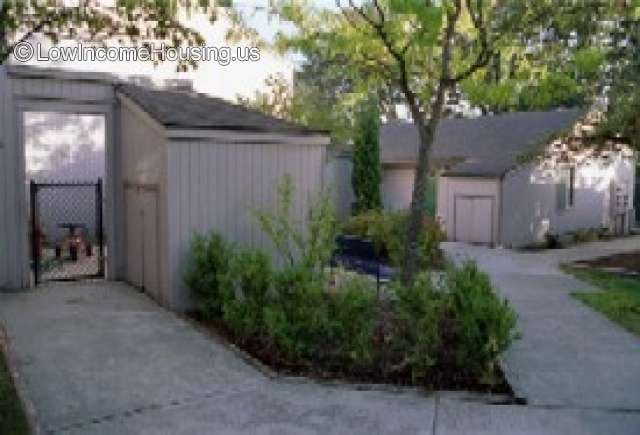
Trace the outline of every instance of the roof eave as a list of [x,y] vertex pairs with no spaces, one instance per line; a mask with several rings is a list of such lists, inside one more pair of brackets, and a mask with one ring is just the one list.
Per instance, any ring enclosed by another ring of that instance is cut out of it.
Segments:
[[331,140],[329,136],[325,134],[292,132],[266,131],[258,131],[218,128],[196,128],[198,129],[189,128],[167,127],[166,134],[168,139],[177,141],[194,140],[204,140],[225,143],[270,143],[304,145],[320,145],[324,146],[329,145]]

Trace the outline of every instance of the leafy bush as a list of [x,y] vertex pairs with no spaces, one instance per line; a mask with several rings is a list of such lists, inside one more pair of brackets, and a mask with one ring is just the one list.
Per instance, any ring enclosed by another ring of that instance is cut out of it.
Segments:
[[405,286],[395,283],[392,289],[397,297],[394,307],[396,326],[392,342],[393,352],[403,357],[390,370],[410,370],[414,382],[426,378],[437,361],[439,357],[437,353],[441,343],[441,331],[440,326],[446,304],[445,294],[434,286],[429,274],[421,274],[411,286]]
[[229,271],[223,279],[222,300],[222,318],[225,322],[237,335],[253,337],[259,335],[264,325],[263,312],[265,306],[269,301],[269,297],[273,289],[273,275],[269,257],[261,251],[253,250],[241,250],[231,255]]
[[599,239],[600,235],[600,230],[595,228],[581,228],[573,231],[573,236],[574,242],[579,243],[585,243],[595,241]]
[[344,281],[327,299],[329,305],[330,335],[331,339],[330,348],[333,358],[339,362],[353,365],[359,367],[371,364],[373,357],[373,338],[376,321],[376,299],[372,284],[367,278],[355,277]]
[[[392,266],[400,266],[403,258],[406,236],[406,228],[409,217],[406,211],[394,212],[370,211],[353,217],[345,224],[343,231],[348,234],[362,237],[371,240],[376,248],[377,254],[388,260]],[[439,245],[444,239],[444,235],[438,223],[431,218],[425,217],[424,225],[425,229],[419,242],[420,248],[419,264],[422,269],[426,269],[438,263],[440,258]]]
[[466,263],[461,268],[450,266],[441,280],[435,284],[433,275],[421,274],[411,286],[405,286],[395,282],[391,288],[396,297],[393,307],[394,323],[393,333],[389,344],[395,357],[395,362],[390,371],[409,371],[414,383],[429,382],[429,378],[436,371],[458,374],[464,379],[471,379],[484,384],[493,384],[499,355],[506,350],[516,336],[516,316],[506,301],[497,296],[487,275],[479,270],[474,263]]
[[311,364],[312,361],[321,366],[339,368],[345,364],[362,367],[370,363],[375,313],[374,293],[369,283],[356,278],[347,281],[330,293],[323,286],[288,271],[280,275],[281,285],[277,301],[265,308],[265,322],[269,339],[289,358]]
[[312,274],[312,278],[322,278],[324,268],[335,248],[335,239],[338,232],[337,220],[331,198],[324,192],[313,203],[308,211],[306,222],[297,222],[292,215],[293,199],[295,191],[290,175],[285,175],[277,185],[276,206],[275,212],[263,211],[257,211],[257,217],[263,231],[270,239],[281,257],[285,259],[288,268],[304,267]]
[[501,299],[495,292],[487,274],[480,271],[475,263],[468,262],[459,268],[453,268],[449,270],[446,279],[446,286],[450,296],[449,314],[455,323],[457,346],[456,353],[458,366],[472,377],[491,383],[499,355],[506,349],[516,337],[516,316],[506,300]]
[[191,248],[191,256],[185,276],[185,283],[192,291],[198,312],[205,318],[216,318],[222,314],[222,283],[228,274],[232,249],[223,239],[220,235],[213,233],[207,236],[196,235],[192,241]]
[[291,360],[308,364],[313,357],[318,354],[318,349],[325,344],[322,336],[326,336],[326,327],[328,319],[327,307],[324,298],[324,293],[320,283],[312,281],[304,270],[292,268],[282,271],[276,278],[276,287],[278,291],[273,303],[265,307],[265,325],[268,338],[284,356]]
[[[434,385],[444,372],[464,375],[468,379],[491,382],[497,359],[514,338],[515,316],[506,302],[497,297],[487,276],[470,263],[458,268],[452,267],[435,283],[433,272],[423,273],[409,287],[393,281],[379,296],[372,280],[360,276],[346,275],[341,279],[332,279],[325,269],[335,236],[335,218],[331,207],[322,199],[311,207],[305,232],[290,218],[291,190],[285,183],[281,185],[281,201],[275,214],[260,214],[261,223],[286,261],[280,269],[273,268],[269,256],[259,250],[238,248],[227,243],[217,234],[195,237],[192,246],[192,259],[184,280],[193,292],[202,317],[222,322],[236,342],[249,347],[261,356],[284,365],[307,368],[315,372],[347,374],[376,374],[377,379],[411,380],[414,384]],[[367,213],[350,221],[351,229],[378,241],[391,257],[399,261],[407,216],[401,213]],[[441,236],[439,230],[432,229],[423,244],[426,258],[433,259]]]

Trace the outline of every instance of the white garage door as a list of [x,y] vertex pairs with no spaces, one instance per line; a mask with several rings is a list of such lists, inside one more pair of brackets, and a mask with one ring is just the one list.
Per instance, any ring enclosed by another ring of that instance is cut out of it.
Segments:
[[483,244],[491,244],[493,239],[492,234],[493,210],[494,198],[490,196],[456,196],[455,201],[455,241]]

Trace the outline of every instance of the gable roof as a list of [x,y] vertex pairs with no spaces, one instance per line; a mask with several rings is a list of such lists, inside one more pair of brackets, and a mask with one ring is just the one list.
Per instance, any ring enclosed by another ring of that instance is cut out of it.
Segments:
[[[453,164],[446,172],[447,175],[490,176],[501,176],[517,164],[518,157],[533,150],[570,129],[586,112],[582,109],[573,109],[542,112],[516,112],[470,119],[443,119],[438,128],[430,157],[436,161],[461,162]],[[415,126],[411,123],[403,121],[393,121],[382,126],[381,133],[382,163],[413,163],[417,160],[418,136]]]
[[327,134],[325,132],[308,129],[286,121],[217,98],[197,93],[153,89],[131,84],[122,84],[116,89],[133,101],[158,122],[167,128],[182,129],[223,130],[230,130],[242,132],[269,133],[285,133],[301,135]]

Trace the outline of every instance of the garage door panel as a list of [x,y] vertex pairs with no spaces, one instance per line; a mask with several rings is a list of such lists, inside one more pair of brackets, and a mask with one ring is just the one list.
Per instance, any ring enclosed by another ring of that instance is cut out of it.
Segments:
[[471,236],[471,229],[473,218],[473,205],[472,201],[465,198],[456,198],[455,208],[455,241],[468,241]]
[[494,201],[494,197],[481,197],[459,196],[455,198],[455,240],[468,243],[488,244],[492,243],[493,234],[492,230]]
[[483,243],[487,244],[491,243],[492,235],[491,226],[492,228],[492,217],[493,201],[489,198],[475,198],[473,201],[473,222],[471,234],[471,243]]

